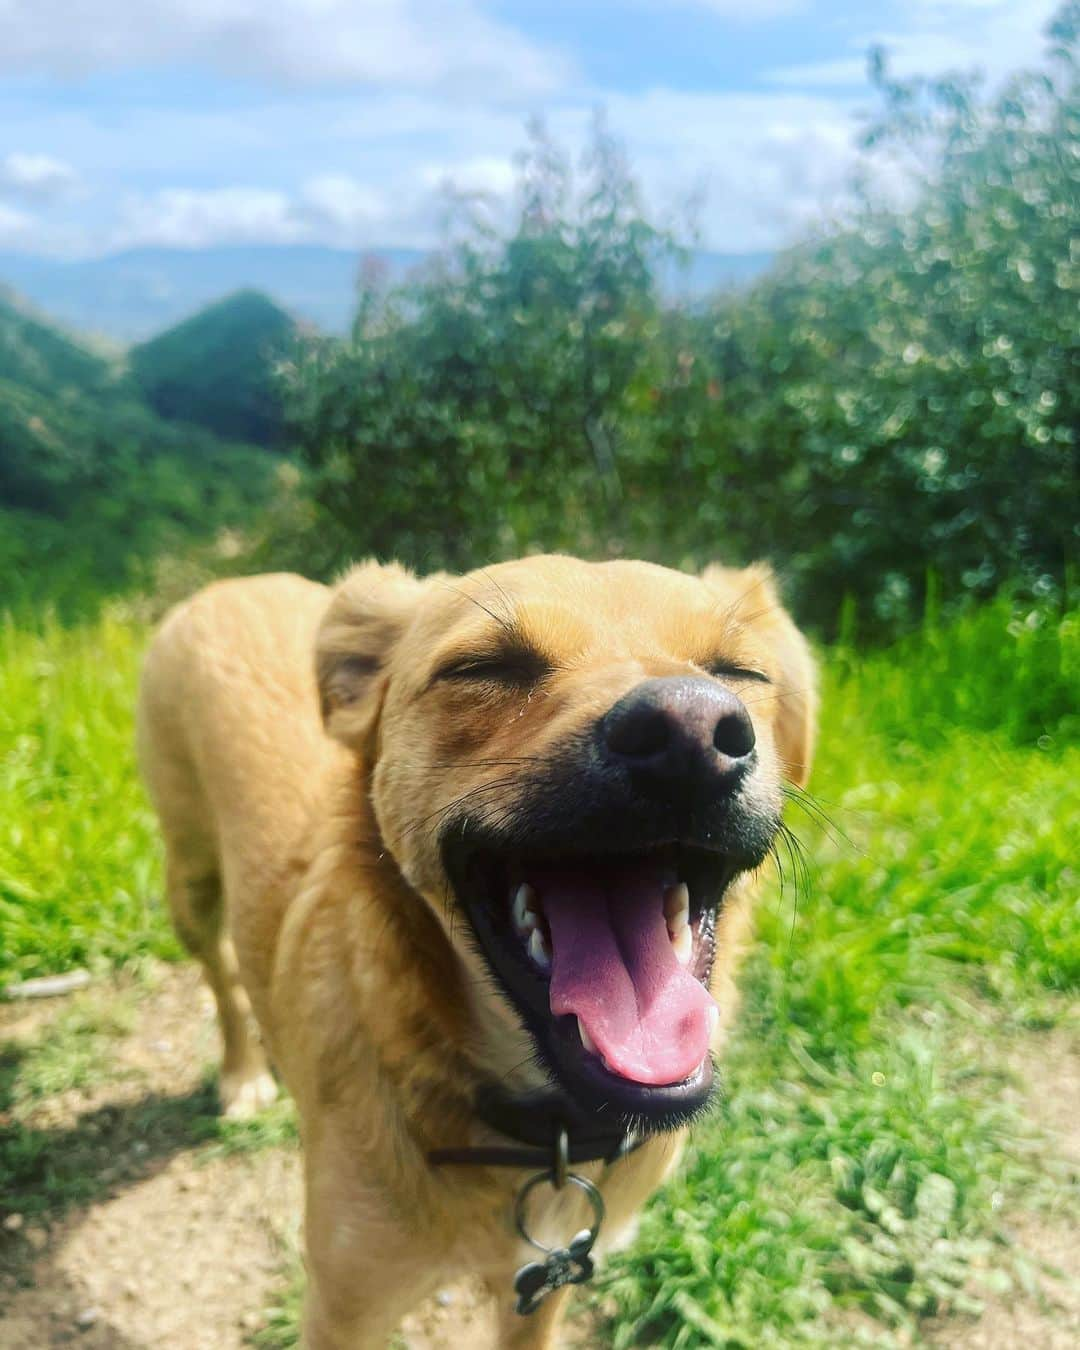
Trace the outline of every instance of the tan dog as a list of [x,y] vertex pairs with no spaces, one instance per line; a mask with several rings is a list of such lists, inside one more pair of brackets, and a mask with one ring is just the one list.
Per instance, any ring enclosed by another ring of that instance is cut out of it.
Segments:
[[[640,562],[589,563],[548,555],[458,577],[416,578],[397,566],[361,565],[333,591],[287,575],[217,583],[171,613],[146,660],[139,724],[140,759],[166,835],[168,896],[178,934],[202,963],[217,1000],[225,1044],[220,1093],[227,1113],[244,1114],[271,1099],[276,1087],[246,1018],[250,999],[268,1053],[298,1104],[305,1158],[308,1289],[304,1335],[311,1350],[384,1346],[403,1314],[438,1285],[471,1271],[499,1300],[501,1347],[552,1346],[566,1290],[550,1294],[530,1317],[515,1314],[514,1271],[537,1255],[514,1230],[514,1201],[528,1177],[549,1167],[561,1137],[575,1173],[597,1184],[607,1209],[596,1252],[628,1238],[635,1213],[676,1161],[684,1125],[709,1100],[714,1050],[734,1009],[733,977],[751,897],[779,826],[783,781],[806,782],[814,735],[813,669],[805,643],[779,604],[767,569],[709,569],[701,579]],[[535,1186],[525,1209],[529,1231],[562,1245],[596,1218],[583,1186]],[[648,1141],[612,1162],[639,1128]]]

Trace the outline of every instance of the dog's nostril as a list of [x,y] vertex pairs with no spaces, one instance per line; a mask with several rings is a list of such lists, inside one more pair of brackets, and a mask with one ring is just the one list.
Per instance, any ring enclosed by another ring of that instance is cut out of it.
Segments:
[[661,709],[640,704],[625,710],[607,725],[605,738],[609,749],[616,754],[627,757],[643,758],[657,754],[668,747],[671,737],[671,729],[668,717]]
[[753,750],[756,739],[754,729],[749,717],[742,709],[732,710],[720,718],[715,727],[713,737],[713,744],[717,751],[732,759],[743,758]]

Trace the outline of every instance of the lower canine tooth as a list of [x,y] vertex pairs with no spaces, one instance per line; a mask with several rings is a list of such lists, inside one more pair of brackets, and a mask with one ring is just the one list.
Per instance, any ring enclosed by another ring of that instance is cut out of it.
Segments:
[[578,1018],[578,1028],[581,1041],[584,1048],[587,1052],[596,1055],[599,1053],[596,1046],[581,1020]]
[[532,961],[543,970],[548,971],[551,965],[551,955],[546,941],[539,928],[534,928],[530,935],[528,946],[528,954]]
[[693,948],[693,938],[691,929],[687,926],[681,929],[677,934],[672,937],[672,945],[677,959],[681,965],[685,966],[689,964],[692,956]]

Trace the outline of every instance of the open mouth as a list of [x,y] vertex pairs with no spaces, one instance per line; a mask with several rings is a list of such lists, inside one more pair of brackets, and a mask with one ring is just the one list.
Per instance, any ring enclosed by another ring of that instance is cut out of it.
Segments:
[[635,852],[551,857],[505,856],[483,848],[463,854],[451,871],[457,893],[487,962],[524,1019],[546,1067],[577,1105],[594,1112],[608,1110],[631,1123],[672,1128],[700,1110],[710,1094],[713,1076],[709,1045],[720,1011],[707,990],[715,954],[716,917],[725,892],[740,867],[727,856],[702,848],[673,844]]

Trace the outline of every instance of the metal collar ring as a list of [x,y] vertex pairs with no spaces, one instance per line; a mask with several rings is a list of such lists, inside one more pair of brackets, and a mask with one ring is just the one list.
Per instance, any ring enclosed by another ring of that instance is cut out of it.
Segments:
[[[546,1254],[556,1250],[538,1241],[527,1231],[525,1207],[528,1196],[540,1184],[547,1183],[558,1189],[560,1185],[560,1179],[555,1170],[538,1173],[528,1180],[517,1195],[514,1212],[515,1225],[520,1236],[534,1248]],[[588,1247],[592,1245],[598,1235],[605,1213],[603,1198],[596,1186],[586,1178],[572,1172],[565,1175],[565,1183],[579,1188],[589,1199],[593,1212],[593,1222],[588,1231]]]

